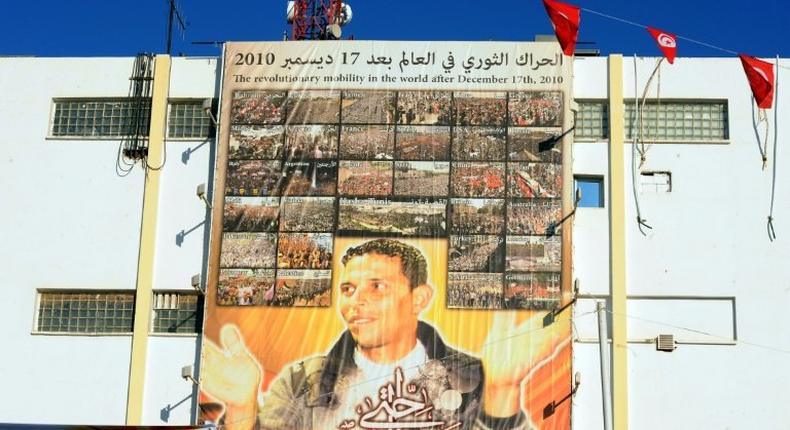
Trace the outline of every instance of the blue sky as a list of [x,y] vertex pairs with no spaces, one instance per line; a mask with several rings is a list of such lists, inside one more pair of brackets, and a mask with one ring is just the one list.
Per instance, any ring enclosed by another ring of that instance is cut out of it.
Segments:
[[[3,36],[0,40],[0,55],[71,56],[127,56],[142,52],[165,52],[167,0],[85,0],[67,1],[41,0],[36,1],[8,1],[0,18]],[[359,39],[408,40],[533,40],[534,35],[551,33],[552,29],[540,0],[501,0],[497,1],[445,0],[421,1],[348,0],[354,11],[354,21],[343,30]],[[776,56],[790,57],[787,26],[790,22],[790,3],[786,0],[769,0],[757,3],[740,0],[670,0],[648,2],[636,0],[585,0],[572,3],[582,7],[648,25],[731,50],[766,57]],[[196,41],[280,40],[287,27],[285,20],[285,0],[228,0],[221,2],[201,0],[178,0],[188,24],[186,33],[175,32],[173,53],[191,55],[219,55],[219,48],[191,44]],[[593,42],[604,54],[612,52],[656,56],[661,54],[645,30],[582,11],[579,41]],[[679,56],[726,56],[730,54],[680,40]]]

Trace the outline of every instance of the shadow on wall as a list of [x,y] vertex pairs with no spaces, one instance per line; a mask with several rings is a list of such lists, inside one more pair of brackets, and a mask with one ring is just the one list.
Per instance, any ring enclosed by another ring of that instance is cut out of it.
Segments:
[[[183,404],[190,400],[194,398],[197,390],[196,386],[193,386],[193,393],[174,404],[169,404],[160,410],[160,419],[165,423],[169,422],[171,412]],[[190,412],[190,422],[194,422],[194,412],[192,409]],[[193,402],[190,401],[186,406],[191,408]]]

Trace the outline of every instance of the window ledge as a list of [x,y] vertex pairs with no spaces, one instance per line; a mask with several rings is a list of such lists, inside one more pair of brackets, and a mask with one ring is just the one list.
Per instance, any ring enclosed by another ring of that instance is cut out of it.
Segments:
[[74,336],[83,337],[132,337],[132,332],[124,333],[91,333],[69,332],[54,332],[36,331],[32,331],[30,335],[37,336],[59,336],[76,337]]
[[[655,144],[675,144],[692,145],[696,144],[711,145],[727,145],[731,144],[731,140],[726,139],[722,140],[697,140],[683,139],[661,140],[652,140],[646,140],[643,142],[639,142],[646,145]],[[634,143],[634,139],[625,139],[624,142],[630,144]]]
[[177,333],[155,332],[150,332],[148,336],[153,337],[178,338],[195,338],[201,336],[201,333]]
[[[133,136],[55,136],[49,135],[45,137],[45,140],[50,141],[56,141],[60,140],[67,141],[120,141],[131,138]],[[147,139],[149,137],[146,136],[143,138]]]

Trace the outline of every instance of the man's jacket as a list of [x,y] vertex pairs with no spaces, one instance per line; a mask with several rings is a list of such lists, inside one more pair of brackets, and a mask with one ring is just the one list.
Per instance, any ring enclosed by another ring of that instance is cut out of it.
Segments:
[[[311,357],[284,369],[270,385],[259,407],[257,424],[260,429],[278,430],[338,429],[341,422],[332,422],[342,401],[342,393],[346,383],[357,370],[354,360],[355,343],[350,333],[345,331],[326,356]],[[446,428],[460,421],[460,429],[472,430],[507,429],[527,429],[527,420],[523,413],[509,418],[496,418],[485,415],[482,408],[483,372],[480,360],[448,347],[433,327],[426,323],[419,322],[417,336],[425,348],[429,361],[419,369],[419,377],[409,382],[426,389],[434,408],[431,412],[431,421],[444,421],[445,425],[433,428]],[[443,409],[437,402],[446,390],[456,390],[462,398],[460,406],[454,410]]]

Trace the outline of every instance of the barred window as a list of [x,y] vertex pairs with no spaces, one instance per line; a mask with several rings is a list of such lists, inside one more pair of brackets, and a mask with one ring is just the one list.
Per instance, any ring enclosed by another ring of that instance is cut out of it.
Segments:
[[153,313],[152,318],[153,322],[151,330],[152,333],[200,333],[202,326],[202,320],[203,304],[202,297],[194,294],[179,292],[159,292],[154,295]]
[[604,139],[608,139],[609,133],[608,102],[604,100],[583,100],[578,102],[578,109],[575,119],[575,127],[574,131],[576,139],[594,139],[599,140]]
[[133,324],[135,297],[134,292],[39,292],[36,331],[40,332],[97,334],[106,333],[131,333],[133,329]]
[[[648,140],[685,141],[720,141],[729,139],[728,126],[728,109],[726,101],[658,101],[654,99],[647,101],[644,106],[644,111],[639,113],[642,118],[642,139]],[[626,139],[633,139],[639,129],[634,102],[629,100],[625,105],[625,111],[626,119],[625,123]]]
[[84,137],[93,138],[133,136],[137,135],[148,136],[151,104],[150,98],[138,99],[126,98],[124,99],[66,99],[54,100],[54,113],[52,121],[51,136],[58,137]]
[[203,100],[191,100],[187,101],[176,101],[170,102],[168,120],[168,138],[198,138],[202,139],[208,137],[212,130],[212,124],[210,119],[203,108]]

